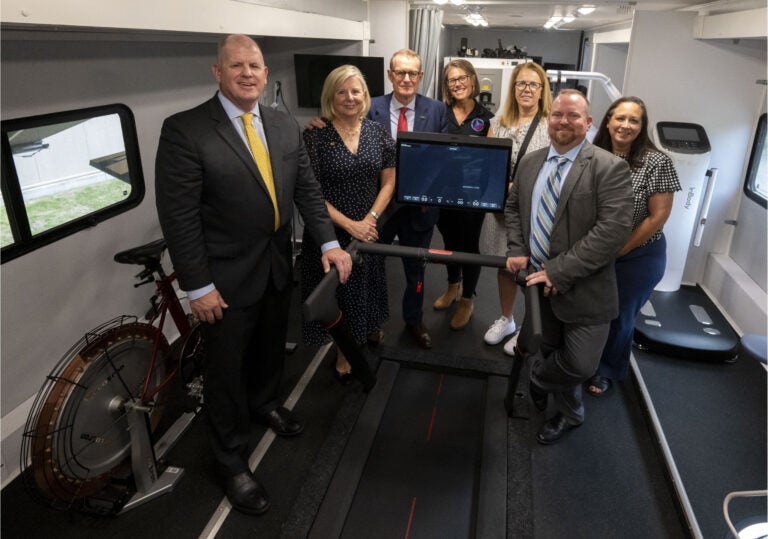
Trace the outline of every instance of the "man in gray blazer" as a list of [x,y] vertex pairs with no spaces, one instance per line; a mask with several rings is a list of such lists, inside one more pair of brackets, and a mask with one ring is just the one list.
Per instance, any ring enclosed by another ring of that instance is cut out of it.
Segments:
[[[547,420],[537,434],[537,442],[544,444],[555,443],[571,430],[581,425],[585,417],[580,385],[595,372],[608,334],[610,321],[618,315],[618,298],[613,261],[630,234],[633,202],[630,169],[625,161],[585,141],[592,120],[587,99],[576,90],[563,90],[554,101],[547,123],[552,146],[528,154],[522,159],[505,210],[508,244],[507,270],[529,269],[528,286],[542,284],[542,316],[543,336],[541,348],[532,358],[530,394],[538,410],[546,410],[548,394],[552,394],[555,414]],[[528,333],[526,320],[519,344],[525,350]],[[554,194],[544,192],[554,187]]]
[[345,282],[353,265],[348,254],[339,248],[319,185],[314,177],[297,123],[287,115],[257,104],[269,73],[258,45],[248,36],[232,35],[221,41],[213,74],[220,87],[216,96],[195,108],[169,117],[163,124],[156,161],[156,200],[160,222],[181,288],[187,292],[193,314],[203,322],[206,355],[204,397],[212,450],[226,480],[226,494],[234,508],[253,515],[265,512],[271,503],[248,467],[247,456],[251,419],[271,427],[277,435],[294,436],[304,428],[278,401],[292,287],[292,258],[291,231],[294,203],[302,213],[307,227],[323,247],[323,264],[327,272],[332,264],[338,269],[340,282]]

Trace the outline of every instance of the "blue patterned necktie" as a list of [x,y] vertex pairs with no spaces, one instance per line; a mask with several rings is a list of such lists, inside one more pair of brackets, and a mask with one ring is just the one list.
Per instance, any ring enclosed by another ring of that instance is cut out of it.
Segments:
[[561,156],[551,158],[557,160],[557,165],[551,170],[542,193],[534,225],[531,234],[530,249],[531,253],[530,258],[532,265],[538,270],[543,269],[543,264],[549,259],[550,237],[562,183],[561,172],[563,165],[568,162],[568,158]]

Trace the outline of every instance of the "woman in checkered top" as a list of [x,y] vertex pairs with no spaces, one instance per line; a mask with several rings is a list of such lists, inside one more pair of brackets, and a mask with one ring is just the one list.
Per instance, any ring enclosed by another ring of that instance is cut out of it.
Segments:
[[620,98],[611,104],[601,123],[593,143],[628,161],[632,171],[632,185],[634,193],[633,232],[615,261],[620,309],[619,316],[612,321],[609,336],[596,374],[584,384],[588,393],[599,397],[609,390],[613,381],[621,381],[627,377],[635,320],[641,308],[663,276],[666,263],[666,243],[662,229],[671,212],[674,192],[682,189],[670,158],[655,147],[648,134],[648,116],[645,104],[640,98],[630,96]]

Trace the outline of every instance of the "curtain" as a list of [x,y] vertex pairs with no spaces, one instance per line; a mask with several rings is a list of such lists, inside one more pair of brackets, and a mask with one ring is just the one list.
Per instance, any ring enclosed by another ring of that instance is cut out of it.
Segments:
[[443,11],[435,7],[428,6],[410,9],[410,26],[409,47],[420,54],[422,61],[422,69],[424,73],[424,78],[420,86],[420,93],[428,97],[435,98],[437,94],[436,87],[436,81],[440,79],[438,74],[440,69],[438,54],[439,50],[440,36]]

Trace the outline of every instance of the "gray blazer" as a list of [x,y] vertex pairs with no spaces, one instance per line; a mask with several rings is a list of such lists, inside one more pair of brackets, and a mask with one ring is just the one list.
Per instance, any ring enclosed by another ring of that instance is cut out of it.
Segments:
[[[558,291],[558,295],[550,296],[553,311],[560,321],[570,323],[595,324],[610,321],[618,315],[618,296],[613,262],[617,254],[627,241],[632,223],[633,194],[629,167],[625,161],[614,156],[610,153],[585,142],[563,183],[551,235],[550,259],[546,264],[547,275]],[[527,154],[521,161],[505,209],[505,218],[508,240],[508,256],[530,256],[530,221],[533,204],[532,193],[537,176],[546,159],[548,147]]]
[[161,225],[181,288],[189,291],[213,283],[230,307],[243,307],[256,303],[263,293],[270,277],[278,289],[283,289],[292,280],[291,225],[295,203],[304,218],[307,228],[320,244],[336,239],[319,185],[315,179],[296,121],[284,113],[263,106],[260,110],[268,143],[280,215],[280,228],[274,232],[274,209],[265,184],[247,147],[226,115],[217,96],[197,107],[169,117],[163,124],[156,160],[156,202]]

